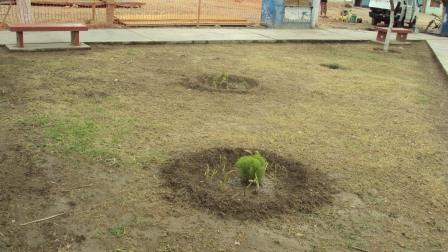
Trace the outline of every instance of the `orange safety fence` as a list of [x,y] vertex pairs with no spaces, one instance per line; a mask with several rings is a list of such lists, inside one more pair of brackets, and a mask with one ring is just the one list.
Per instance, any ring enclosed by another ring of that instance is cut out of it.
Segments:
[[[78,22],[96,26],[158,26],[181,25],[259,25],[261,16],[261,0],[79,0],[31,0],[32,23],[49,23]],[[12,24],[19,23],[15,0],[0,0],[0,23],[4,20],[6,24]]]

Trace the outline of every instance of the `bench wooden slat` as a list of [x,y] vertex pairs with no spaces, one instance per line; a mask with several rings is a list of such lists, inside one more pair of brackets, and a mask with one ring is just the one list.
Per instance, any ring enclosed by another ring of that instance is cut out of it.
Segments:
[[[411,33],[412,31],[410,29],[402,28],[392,28],[392,32],[397,33]],[[378,30],[383,32],[387,32],[387,28],[385,27],[378,27]]]
[[[407,34],[413,32],[409,29],[403,28],[392,28],[391,31],[392,33],[396,33],[396,40],[401,42],[405,42],[407,39]],[[379,42],[385,42],[386,37],[388,28],[384,27],[378,27],[378,31],[376,40]]]
[[63,24],[17,24],[9,25],[9,30],[15,32],[20,31],[24,32],[25,31],[87,31],[88,29],[87,25],[81,24],[69,24],[65,23]]
[[80,46],[79,31],[86,31],[89,29],[86,25],[78,23],[60,23],[58,24],[17,24],[9,26],[9,30],[16,33],[17,43],[17,47],[22,48],[24,47],[24,38],[23,33],[27,32],[52,31],[70,31],[71,35],[71,44],[75,46]]

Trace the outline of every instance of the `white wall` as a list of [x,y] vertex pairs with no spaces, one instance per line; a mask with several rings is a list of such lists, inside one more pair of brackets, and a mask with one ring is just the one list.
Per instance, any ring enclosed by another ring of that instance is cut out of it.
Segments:
[[443,5],[439,5],[442,7],[431,7],[430,5],[430,1],[432,0],[427,0],[426,3],[426,7],[424,13],[427,14],[434,14],[440,16],[443,14]]

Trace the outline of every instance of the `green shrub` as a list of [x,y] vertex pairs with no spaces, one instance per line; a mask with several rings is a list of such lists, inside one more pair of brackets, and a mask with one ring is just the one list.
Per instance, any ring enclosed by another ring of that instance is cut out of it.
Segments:
[[267,160],[257,152],[255,155],[248,155],[240,157],[235,164],[239,171],[241,179],[243,183],[254,183],[258,186],[262,184],[262,179],[264,178],[267,166]]

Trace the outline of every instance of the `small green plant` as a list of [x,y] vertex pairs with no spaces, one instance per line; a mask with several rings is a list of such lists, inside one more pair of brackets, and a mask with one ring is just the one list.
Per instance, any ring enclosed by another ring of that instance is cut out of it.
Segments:
[[223,89],[228,89],[229,85],[229,79],[228,74],[222,74],[213,78],[213,84],[214,88]]
[[125,226],[123,225],[118,225],[120,226],[116,226],[108,229],[109,234],[110,234],[115,237],[118,238],[120,238],[124,236],[125,234]]
[[238,168],[242,182],[250,185],[255,183],[258,189],[261,184],[262,186],[262,181],[265,175],[266,170],[267,166],[267,162],[265,158],[257,151],[256,154],[243,156],[239,158],[235,165]]

